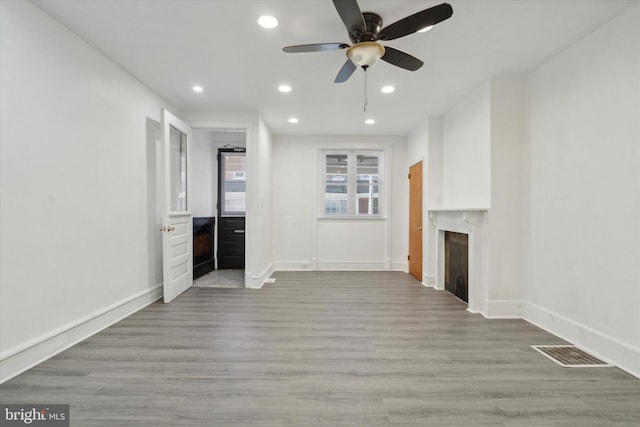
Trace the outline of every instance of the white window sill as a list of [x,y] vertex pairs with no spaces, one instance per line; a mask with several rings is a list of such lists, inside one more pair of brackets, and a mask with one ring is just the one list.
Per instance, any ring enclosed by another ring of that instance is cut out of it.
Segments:
[[322,215],[317,217],[318,220],[374,220],[378,221],[387,220],[387,216],[376,216],[354,215]]

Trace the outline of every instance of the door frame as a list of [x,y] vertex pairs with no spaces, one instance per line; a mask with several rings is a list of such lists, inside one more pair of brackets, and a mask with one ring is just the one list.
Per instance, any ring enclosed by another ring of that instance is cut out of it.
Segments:
[[[217,224],[216,251],[215,255],[216,265],[216,269],[221,269],[221,248],[224,251],[220,244],[222,240],[226,240],[223,228],[227,226],[227,219],[238,219],[242,218],[242,230],[233,230],[237,233],[242,232],[244,238],[246,229],[246,207],[243,215],[223,215],[223,209],[222,205],[223,201],[223,184],[225,180],[223,176],[223,162],[222,158],[225,153],[233,155],[243,155],[246,163],[246,134],[245,137],[245,147],[223,148],[218,148],[217,153],[217,193],[216,210]],[[240,267],[239,260],[235,267],[224,267],[231,268],[244,269],[244,264],[246,261],[246,239],[243,240],[243,252],[242,267]],[[245,204],[247,199],[246,190],[248,183],[246,179],[246,169],[245,172]],[[227,260],[227,265],[229,265],[229,260]]]
[[254,189],[257,184],[256,180],[250,178],[256,175],[253,156],[253,146],[256,142],[254,129],[256,121],[248,120],[223,120],[193,120],[189,122],[193,130],[226,131],[244,131],[246,143],[245,145],[247,164],[247,203],[245,217],[245,272],[244,283],[246,288],[255,287],[260,287],[255,285],[258,272],[254,273],[257,256],[253,250],[257,245],[251,243],[254,235],[253,230],[260,228],[255,224],[256,216],[254,213],[257,206],[259,206],[259,201],[253,200],[258,193]]

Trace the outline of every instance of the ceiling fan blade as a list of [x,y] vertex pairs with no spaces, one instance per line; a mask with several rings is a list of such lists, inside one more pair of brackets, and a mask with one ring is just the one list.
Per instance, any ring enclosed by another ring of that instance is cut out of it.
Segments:
[[311,44],[288,46],[284,47],[283,51],[287,53],[298,53],[309,52],[332,51],[337,50],[344,49],[349,47],[349,45],[344,43],[322,43],[318,44]]
[[365,26],[364,18],[356,0],[333,0],[334,5],[348,32],[350,37],[356,32],[360,33],[364,32]]
[[357,68],[355,64],[350,60],[348,59],[342,67],[337,75],[335,79],[335,83],[342,83],[348,80],[349,78]]
[[415,71],[422,67],[423,61],[395,48],[385,46],[385,54],[380,58],[383,60],[391,64],[410,71]]
[[447,2],[442,4],[429,8],[400,20],[382,29],[379,36],[381,40],[393,40],[416,32],[424,28],[434,25],[451,17],[453,13],[452,7]]

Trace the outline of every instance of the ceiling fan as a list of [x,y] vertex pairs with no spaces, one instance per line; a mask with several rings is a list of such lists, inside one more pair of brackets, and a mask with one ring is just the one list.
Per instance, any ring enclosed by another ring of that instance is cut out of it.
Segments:
[[346,49],[348,59],[337,74],[334,82],[339,83],[346,82],[358,66],[366,71],[380,59],[398,67],[411,71],[415,71],[423,65],[423,61],[397,49],[379,44],[380,41],[394,40],[422,30],[426,30],[434,25],[451,17],[453,13],[451,5],[444,3],[418,12],[383,28],[382,19],[378,14],[370,12],[361,12],[356,0],[333,0],[334,5],[348,32],[349,37],[353,45],[342,43],[326,43],[297,45],[284,47],[283,51],[287,53],[318,52]]

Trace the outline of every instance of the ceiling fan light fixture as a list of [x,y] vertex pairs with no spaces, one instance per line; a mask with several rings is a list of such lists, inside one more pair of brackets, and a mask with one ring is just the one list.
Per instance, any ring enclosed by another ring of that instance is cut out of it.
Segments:
[[384,86],[381,88],[381,92],[387,94],[393,93],[395,91],[395,87],[391,85],[386,85],[388,86]]
[[365,41],[356,44],[348,48],[346,53],[349,59],[357,66],[366,69],[372,66],[384,55],[385,51],[384,46],[376,42]]

